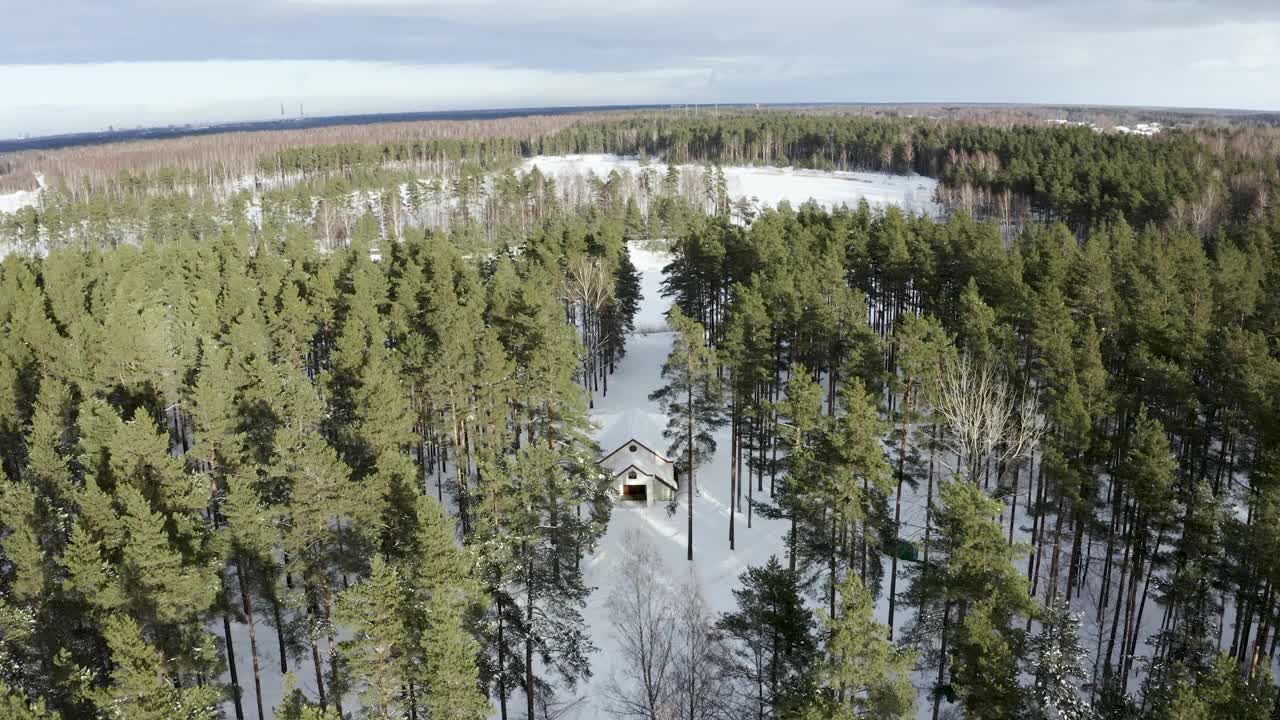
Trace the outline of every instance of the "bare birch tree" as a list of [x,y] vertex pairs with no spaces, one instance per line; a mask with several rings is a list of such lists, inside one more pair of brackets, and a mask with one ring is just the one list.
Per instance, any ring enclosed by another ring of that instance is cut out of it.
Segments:
[[679,593],[676,613],[677,621],[674,679],[677,717],[687,720],[726,720],[741,716],[734,712],[733,701],[735,697],[726,654],[712,616],[692,571]]
[[932,386],[928,399],[934,413],[948,430],[944,441],[955,457],[954,471],[963,471],[969,480],[976,482],[980,472],[992,462],[1002,469],[1014,465],[1029,457],[1043,434],[1035,398],[1016,393],[1001,373],[987,363],[981,363],[966,353],[945,362],[936,385]]
[[623,562],[621,576],[608,598],[607,606],[614,624],[615,639],[619,647],[618,659],[624,671],[621,675],[616,665],[605,688],[611,712],[618,717],[646,720],[666,720],[678,717],[678,709],[675,703],[675,636],[677,619],[672,592],[660,574],[661,561],[653,547],[638,532],[628,531],[623,545],[629,551]]
[[598,258],[584,257],[573,263],[569,269],[566,280],[569,299],[574,311],[585,351],[582,370],[583,384],[590,395],[597,385],[604,365],[601,361],[609,339],[603,320],[605,311],[613,301],[614,291],[612,275]]

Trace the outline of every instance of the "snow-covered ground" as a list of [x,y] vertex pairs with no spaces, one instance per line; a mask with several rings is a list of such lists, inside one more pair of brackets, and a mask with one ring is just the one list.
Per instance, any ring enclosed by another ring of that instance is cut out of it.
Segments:
[[[676,514],[670,517],[661,502],[649,507],[631,503],[617,504],[605,538],[585,562],[585,582],[594,589],[584,615],[599,651],[592,658],[593,677],[573,694],[583,700],[567,717],[583,719],[609,716],[606,689],[613,674],[625,679],[633,669],[624,666],[608,606],[609,592],[619,581],[636,537],[653,546],[674,587],[693,577],[713,616],[736,609],[733,590],[740,588],[739,577],[748,567],[764,564],[773,555],[786,566],[785,521],[765,519],[754,513],[750,529],[742,512],[736,518],[736,550],[728,550],[728,530],[730,501],[729,432],[727,427],[716,434],[717,452],[709,463],[698,469],[694,505],[694,562],[686,561],[687,522],[683,485]],[[613,422],[636,410],[647,413],[656,425],[665,425],[665,416],[648,395],[662,384],[661,367],[671,348],[673,334],[666,332],[629,336],[626,355],[610,380],[608,397],[596,394],[593,419],[605,435]],[[658,327],[671,302],[660,296],[661,269],[670,260],[664,254],[632,246],[631,258],[642,275],[642,301],[636,327]],[[1085,649],[1105,651],[1113,604],[1100,624],[1095,612],[1100,583],[1102,547],[1094,546],[1083,595],[1073,599],[1074,610],[1082,616],[1081,641]],[[923,541],[927,505],[925,484],[916,489],[904,485],[901,536],[918,544]],[[929,695],[937,671],[913,674],[919,719],[932,718],[932,705]],[[1151,657],[1151,647],[1144,641],[1159,629],[1163,609],[1151,600],[1142,619],[1143,633],[1136,650],[1141,659]],[[1016,511],[1015,541],[1030,542],[1030,518],[1025,515],[1028,471],[1024,470]],[[884,582],[874,612],[881,623],[888,623],[889,557],[884,557]],[[899,603],[895,618],[895,638],[914,621],[915,611]],[[908,589],[907,563],[899,563],[897,589],[900,594]],[[1046,556],[1041,566],[1041,596],[1050,561]],[[762,493],[756,492],[756,500],[768,500],[768,479]],[[1025,572],[1027,557],[1015,559],[1015,566]],[[999,520],[1006,529],[1010,521],[1006,511]],[[820,598],[808,598],[812,607],[821,606]],[[1136,692],[1138,681],[1130,679],[1130,692]]]
[[[678,511],[670,517],[662,502],[646,507],[637,503],[616,504],[607,533],[595,553],[586,558],[584,566],[585,583],[594,588],[584,615],[599,651],[592,659],[593,677],[576,692],[585,698],[571,717],[584,719],[609,716],[606,687],[612,674],[623,677],[631,671],[623,665],[607,605],[610,591],[618,582],[630,554],[629,541],[637,535],[653,547],[675,586],[693,575],[711,611],[716,614],[735,608],[732,590],[739,586],[738,577],[748,566],[764,564],[774,554],[785,564],[782,545],[785,522],[753,517],[753,528],[747,529],[745,514],[737,516],[736,551],[728,550],[729,495],[729,441],[727,429],[717,434],[718,451],[711,463],[698,469],[694,507],[694,563],[686,561],[687,521],[683,484]],[[629,336],[626,354],[609,383],[608,397],[596,396],[593,419],[604,433],[622,415],[635,409],[650,414],[657,426],[665,426],[665,416],[648,395],[662,384],[661,367],[672,346],[672,332]],[[642,274],[643,299],[636,326],[657,325],[670,303],[659,295],[660,271],[668,259],[661,254],[632,247],[632,260]]]
[[[682,488],[677,514],[669,517],[664,505],[617,504],[606,534],[594,552],[584,559],[585,581],[594,590],[583,613],[591,639],[599,650],[591,656],[592,677],[573,690],[562,689],[559,700],[581,700],[562,716],[567,720],[584,720],[610,716],[606,689],[612,676],[626,677],[634,668],[624,667],[608,605],[610,591],[619,583],[636,537],[653,547],[673,587],[693,579],[713,616],[733,610],[738,578],[748,567],[761,565],[774,555],[785,565],[784,522],[754,516],[748,529],[745,512],[736,516],[736,550],[728,550],[728,530],[730,507],[728,428],[715,435],[719,449],[710,462],[698,469],[694,507],[694,562],[686,561],[687,522]],[[826,179],[801,171],[783,171],[767,168],[726,168],[731,190],[745,186],[764,203],[786,199],[797,204],[810,197],[851,204],[874,190],[877,203],[906,201],[909,182],[931,182],[924,179],[873,175],[865,187],[835,176],[868,175],[855,173],[821,173]],[[607,397],[596,392],[592,417],[598,428],[597,438],[608,434],[613,422],[638,411],[659,427],[666,422],[658,406],[647,398],[661,384],[660,369],[672,346],[671,332],[641,332],[628,338],[626,355],[609,381]],[[257,639],[263,668],[265,706],[275,708],[290,680],[310,696],[316,697],[310,658],[290,659],[291,680],[281,677],[273,629],[260,622]],[[664,253],[632,245],[632,259],[641,274],[642,301],[635,325],[642,330],[665,328],[664,314],[671,304],[659,294],[663,267],[670,259]],[[1094,545],[1083,596],[1074,600],[1075,611],[1083,613],[1082,644],[1091,650],[1099,646],[1099,624],[1096,615],[1102,548]],[[542,171],[605,175],[620,164],[638,168],[638,161],[601,156],[580,156],[572,158],[539,158]],[[923,485],[916,491],[904,486],[901,536],[917,542],[922,539],[927,505]],[[256,717],[246,626],[233,625],[246,718]],[[1152,653],[1144,639],[1159,628],[1163,609],[1151,601],[1143,617],[1143,635],[1136,652],[1145,657]],[[1028,473],[1024,472],[1017,509],[1015,540],[1028,542],[1030,520],[1024,516]],[[918,717],[932,716],[928,692],[934,677],[917,672],[912,679],[918,691]],[[888,621],[887,576],[876,604],[876,614],[881,623]],[[913,621],[912,611],[899,605],[895,624],[898,633]],[[513,719],[521,717],[524,699],[518,690],[509,701]],[[905,562],[899,565],[899,593],[907,589]],[[768,499],[768,481],[756,500]],[[1110,630],[1111,607],[1101,627]],[[355,696],[345,699],[349,712],[356,704]],[[1018,569],[1026,568],[1026,557],[1016,560]],[[1050,564],[1044,560],[1041,582]],[[222,635],[220,623],[209,629]],[[227,717],[233,717],[229,702],[225,707]],[[1229,624],[1234,615],[1232,608],[1225,618]],[[827,188],[820,198],[813,190]],[[916,197],[929,196],[918,188]]]
[[[734,199],[745,197],[761,205],[776,207],[783,199],[796,206],[810,199],[829,209],[845,204],[853,208],[864,198],[875,208],[893,204],[915,212],[935,215],[939,209],[933,201],[937,181],[925,176],[853,171],[823,171],[762,166],[724,166],[729,196]],[[560,178],[590,174],[604,179],[612,170],[637,174],[645,167],[637,157],[600,154],[537,156],[524,161],[523,170],[528,171],[536,165],[542,173]],[[659,179],[667,172],[667,166],[660,162],[650,162],[647,166],[657,171]],[[684,165],[681,169],[702,170],[702,166]]]
[[[646,507],[634,502],[616,504],[609,527],[596,552],[586,558],[584,572],[587,585],[594,588],[584,615],[590,627],[589,633],[599,650],[592,658],[593,677],[574,693],[584,699],[568,717],[584,719],[609,716],[606,689],[613,674],[625,679],[634,669],[624,666],[608,606],[609,592],[619,582],[636,537],[653,546],[672,585],[680,585],[692,577],[713,616],[736,609],[733,591],[740,587],[739,577],[748,567],[763,565],[774,555],[786,566],[785,521],[765,519],[753,512],[751,527],[747,528],[745,508],[735,519],[735,550],[729,550],[728,535],[730,506],[730,435],[727,427],[716,433],[717,452],[709,463],[698,468],[694,504],[694,562],[686,560],[687,520],[683,485],[677,512],[670,517],[662,502]],[[672,346],[672,332],[629,336],[626,355],[609,383],[609,396],[596,395],[593,418],[603,434],[624,414],[637,410],[647,413],[658,426],[665,425],[665,417],[647,395],[662,385],[661,367]],[[659,295],[662,267],[670,260],[662,253],[631,247],[632,260],[642,274],[643,297],[636,326],[656,325],[671,304]],[[904,497],[904,525],[924,523],[924,499]],[[881,622],[888,621],[887,597],[882,593],[876,611]],[[900,605],[896,624],[900,629],[912,616]],[[756,501],[768,500],[769,484],[766,478],[763,493],[755,492]],[[922,693],[921,717],[930,717],[932,708],[924,706]],[[904,587],[905,568],[900,564],[899,591]],[[928,687],[918,680],[917,687]]]
[[44,176],[36,172],[35,177],[38,187],[34,190],[17,191],[8,193],[0,193],[0,213],[13,213],[23,208],[38,205],[40,194],[45,185]]
[[13,213],[23,208],[27,207],[34,206],[38,203],[40,190],[32,190],[30,191],[18,191],[0,194],[0,213]]

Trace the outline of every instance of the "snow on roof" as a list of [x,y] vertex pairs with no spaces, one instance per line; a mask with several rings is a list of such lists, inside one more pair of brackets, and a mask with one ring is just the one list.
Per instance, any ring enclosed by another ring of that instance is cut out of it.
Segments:
[[605,428],[596,439],[602,451],[602,459],[623,445],[632,441],[638,441],[664,460],[662,453],[668,444],[662,435],[665,425],[665,416],[658,413],[652,413],[637,409],[631,409],[621,413],[600,418],[600,425]]
[[[674,466],[672,462],[658,455],[647,446],[637,443],[625,443],[602,459],[600,465],[613,471],[615,477],[628,467],[635,467],[648,475],[661,478],[674,487]],[[631,446],[638,448],[633,452],[629,450]]]
[[[651,477],[666,486],[672,490],[679,490],[673,478],[672,470],[670,465],[666,465],[658,468],[650,467],[645,467],[645,465],[653,466],[653,463],[644,463],[638,462],[629,463],[613,472],[613,477],[616,478],[629,471],[634,470],[641,474]],[[647,452],[643,456],[648,456]]]
[[674,479],[674,466],[671,460],[664,456],[661,449],[666,447],[663,432],[665,417],[660,414],[631,409],[614,417],[599,437],[602,454],[598,464],[611,470],[615,478],[632,468],[648,476],[653,477],[673,490],[678,489]]

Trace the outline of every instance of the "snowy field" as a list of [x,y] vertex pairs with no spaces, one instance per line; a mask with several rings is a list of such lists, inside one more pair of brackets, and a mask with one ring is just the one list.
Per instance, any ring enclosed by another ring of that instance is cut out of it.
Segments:
[[[783,199],[796,206],[810,199],[829,209],[845,204],[853,208],[864,198],[873,208],[895,204],[913,212],[936,215],[939,209],[933,201],[937,181],[929,177],[871,172],[823,171],[761,166],[724,166],[729,196],[734,199],[745,197],[758,205],[776,207]],[[560,178],[593,174],[603,179],[613,170],[638,174],[644,166],[637,157],[599,154],[537,156],[524,161],[523,170],[528,171],[536,165],[542,173]],[[660,162],[651,162],[646,166],[657,170],[660,179],[668,167]],[[703,166],[687,165],[679,167],[700,170]]]
[[33,190],[31,191],[18,191],[0,194],[0,213],[13,213],[23,208],[36,205],[39,197],[39,190]]

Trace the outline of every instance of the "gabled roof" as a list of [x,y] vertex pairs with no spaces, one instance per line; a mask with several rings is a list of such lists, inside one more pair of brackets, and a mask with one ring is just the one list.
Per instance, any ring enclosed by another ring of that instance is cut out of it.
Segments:
[[674,466],[672,462],[652,452],[648,447],[637,442],[633,445],[638,449],[634,452],[629,451],[634,443],[628,442],[620,446],[607,456],[599,461],[600,465],[615,471],[619,471],[628,467],[634,467],[649,475],[663,478],[668,481],[674,483]]
[[[672,461],[643,442],[631,437],[601,457],[598,462],[602,464],[614,465],[616,459],[631,456],[642,455],[651,459],[654,463],[671,465]],[[634,453],[629,449],[634,445],[638,451]]]
[[665,461],[670,462],[659,450],[667,445],[663,435],[665,420],[663,415],[633,409],[612,417],[602,417],[604,429],[596,439],[602,451],[601,460],[609,457],[619,448],[634,442],[645,447],[655,456]]
[[678,488],[672,479],[660,473],[654,473],[646,471],[645,468],[639,466],[633,463],[627,465],[616,471],[613,475],[615,479],[625,473],[634,470],[641,474],[654,479],[674,491],[678,491]]

